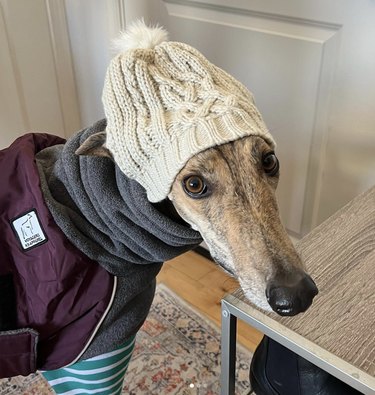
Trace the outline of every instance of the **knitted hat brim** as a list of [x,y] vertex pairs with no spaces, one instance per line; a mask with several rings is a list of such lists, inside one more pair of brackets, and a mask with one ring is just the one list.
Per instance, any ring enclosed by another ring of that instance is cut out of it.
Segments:
[[154,155],[151,161],[144,165],[142,173],[138,175],[137,181],[147,189],[147,196],[150,202],[158,202],[168,197],[174,182],[177,176],[187,163],[195,154],[200,153],[210,148],[228,143],[247,136],[258,136],[262,138],[273,148],[276,144],[266,127],[262,127],[250,117],[244,118],[235,114],[228,114],[223,116],[209,119],[203,119],[188,131],[176,135],[158,150]]

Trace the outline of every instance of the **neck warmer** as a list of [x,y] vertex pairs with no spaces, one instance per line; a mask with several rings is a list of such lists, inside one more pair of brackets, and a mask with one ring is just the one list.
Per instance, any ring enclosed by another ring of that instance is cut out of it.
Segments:
[[200,234],[189,227],[174,221],[161,213],[148,201],[144,188],[138,183],[127,178],[110,158],[81,156],[75,154],[76,149],[92,134],[105,130],[107,121],[103,120],[79,132],[62,145],[57,145],[44,149],[37,154],[36,158],[44,199],[56,223],[70,241],[90,258],[98,263],[117,278],[117,289],[111,309],[95,336],[92,342],[80,359],[84,360],[111,351],[121,345],[138,331],[146,318],[154,296],[157,275],[164,261],[175,257],[199,244],[202,240]]
[[77,133],[64,144],[48,148],[37,155],[38,168],[41,175],[43,192],[48,206],[57,224],[73,244],[92,259],[98,262],[111,273],[117,276],[124,276],[135,270],[137,265],[163,262],[173,258],[194,247],[202,241],[200,234],[189,227],[174,221],[161,213],[148,201],[145,189],[135,181],[127,178],[110,158],[83,156],[79,156],[74,153],[90,135],[105,130],[106,121],[102,120],[92,126]]

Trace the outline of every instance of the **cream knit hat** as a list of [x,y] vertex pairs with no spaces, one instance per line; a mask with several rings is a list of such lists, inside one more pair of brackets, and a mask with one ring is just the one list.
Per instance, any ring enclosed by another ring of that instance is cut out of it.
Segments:
[[241,83],[225,72],[211,63],[197,50],[183,43],[166,41],[168,35],[162,28],[151,28],[139,21],[130,27],[117,42],[121,52],[111,61],[107,71],[103,94],[104,109],[107,118],[106,145],[120,169],[129,177],[136,180],[146,189],[148,198],[152,202],[160,201],[167,197],[175,177],[192,156],[210,147],[226,143],[248,135],[258,135],[274,146],[274,141],[267,129],[254,103],[252,94]]

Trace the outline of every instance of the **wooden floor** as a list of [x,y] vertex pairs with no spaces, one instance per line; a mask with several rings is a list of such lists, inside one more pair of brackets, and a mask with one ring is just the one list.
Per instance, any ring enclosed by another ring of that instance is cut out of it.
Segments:
[[[221,316],[221,300],[224,295],[237,289],[239,285],[234,279],[224,273],[216,264],[196,253],[189,252],[173,260],[166,262],[158,276],[158,282],[162,282],[189,303],[195,307],[208,318],[220,326]],[[237,338],[240,343],[252,351],[254,351],[262,337],[262,333],[238,320],[238,334]]]

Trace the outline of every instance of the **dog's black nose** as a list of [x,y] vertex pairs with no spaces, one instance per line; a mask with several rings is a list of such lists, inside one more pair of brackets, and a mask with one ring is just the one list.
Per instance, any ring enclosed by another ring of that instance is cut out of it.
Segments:
[[266,295],[268,302],[273,310],[280,315],[285,316],[292,316],[305,311],[309,308],[312,303],[313,299],[318,293],[318,289],[309,275],[304,273],[288,277],[284,277],[282,281],[273,280],[266,290]]

